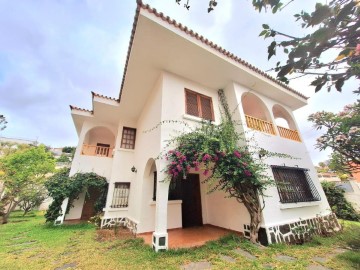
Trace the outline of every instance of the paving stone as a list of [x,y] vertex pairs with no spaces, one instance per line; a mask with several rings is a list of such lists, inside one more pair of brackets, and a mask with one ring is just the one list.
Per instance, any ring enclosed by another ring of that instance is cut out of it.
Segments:
[[236,262],[236,259],[233,258],[229,256],[224,255],[220,255],[220,258],[225,261],[233,263]]
[[8,246],[15,246],[30,245],[36,243],[36,241],[34,240],[26,242],[24,242],[14,243]]
[[248,252],[239,248],[232,251],[234,251],[234,252],[247,258],[251,260],[255,260],[258,258]]
[[332,270],[328,268],[320,265],[310,265],[305,269],[310,270]]
[[324,263],[327,261],[327,258],[323,257],[320,257],[316,256],[312,258],[312,260],[317,262]]
[[77,263],[66,263],[68,264],[64,264],[63,266],[55,268],[55,270],[63,270],[69,268],[73,268],[77,266]]
[[205,262],[193,262],[186,265],[181,266],[181,269],[184,270],[202,270],[211,269],[211,263],[209,262],[203,261]]
[[22,239],[26,238],[26,236],[17,236],[19,237],[15,237],[11,238],[11,240],[15,240]]
[[277,259],[279,261],[289,262],[297,260],[293,257],[292,257],[285,255],[278,255],[274,258]]
[[337,248],[333,250],[333,253],[338,254],[340,254],[345,252],[348,250],[341,248]]

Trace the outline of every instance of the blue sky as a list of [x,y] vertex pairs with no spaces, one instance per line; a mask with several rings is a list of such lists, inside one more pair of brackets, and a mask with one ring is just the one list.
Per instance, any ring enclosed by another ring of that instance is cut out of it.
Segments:
[[[2,37],[0,44],[0,114],[4,114],[9,122],[7,128],[1,132],[0,136],[36,139],[40,142],[56,147],[77,144],[77,136],[72,121],[69,108],[70,104],[85,108],[91,109],[91,91],[114,97],[118,96],[136,5],[136,0],[54,0],[50,1],[42,0],[35,1],[21,0],[0,0],[0,32]],[[292,15],[303,9],[311,10],[315,4],[313,0],[297,0],[280,13],[274,15],[269,12],[260,14],[253,9],[250,0],[218,0],[218,6],[211,14],[207,13],[208,0],[191,0],[190,12],[172,0],[149,0],[144,2],[184,24],[264,71],[270,69],[279,58],[267,62],[267,45],[272,41],[258,37],[264,23],[289,34],[300,34],[299,23],[294,22]],[[354,102],[358,96],[351,94],[358,82],[346,84],[343,93],[321,91],[314,95],[314,90],[309,86],[309,79],[302,79],[291,82],[292,87],[310,97],[308,106],[299,110],[295,114],[312,159],[316,163],[327,158],[328,152],[319,152],[313,147],[315,140],[319,135],[306,120],[310,113],[321,110],[338,111],[345,105]]]

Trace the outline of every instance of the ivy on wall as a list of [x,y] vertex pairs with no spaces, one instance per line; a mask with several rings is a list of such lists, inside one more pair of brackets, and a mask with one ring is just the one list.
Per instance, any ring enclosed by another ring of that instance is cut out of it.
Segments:
[[69,171],[68,167],[60,170],[51,177],[49,179],[45,184],[46,187],[49,193],[49,196],[53,198],[53,201],[50,205],[45,215],[46,222],[54,222],[57,218],[63,214],[61,209],[62,203],[66,198],[69,198],[68,206],[66,212],[66,214],[73,205],[74,200],[76,200],[82,192],[86,192],[86,196],[91,196],[88,192],[89,187],[94,187],[98,188],[100,192],[100,196],[96,201],[94,206],[96,214],[97,213],[101,212],[105,205],[108,187],[108,185],[105,177],[100,176],[94,173],[78,173],[71,177],[69,177]]

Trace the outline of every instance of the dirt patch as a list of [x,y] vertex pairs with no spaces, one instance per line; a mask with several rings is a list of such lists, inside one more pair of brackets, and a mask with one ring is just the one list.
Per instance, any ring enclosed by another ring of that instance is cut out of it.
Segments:
[[121,228],[111,229],[100,229],[96,231],[96,240],[100,242],[108,241],[121,240],[130,239],[136,237],[126,228],[125,228],[119,227]]

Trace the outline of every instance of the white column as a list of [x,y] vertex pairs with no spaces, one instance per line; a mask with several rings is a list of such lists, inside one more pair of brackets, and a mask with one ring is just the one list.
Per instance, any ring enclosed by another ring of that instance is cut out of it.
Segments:
[[160,250],[164,250],[168,249],[168,244],[167,221],[167,215],[168,199],[169,181],[164,181],[166,174],[162,170],[165,164],[160,164],[161,166],[157,166],[158,169],[157,174],[157,183],[156,202],[155,225],[155,231],[153,234],[152,242],[153,248],[157,253]]

